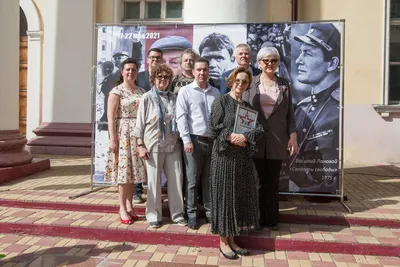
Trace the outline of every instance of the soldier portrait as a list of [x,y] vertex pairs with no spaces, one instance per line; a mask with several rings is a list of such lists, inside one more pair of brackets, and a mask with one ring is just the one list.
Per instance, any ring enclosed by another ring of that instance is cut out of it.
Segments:
[[331,23],[312,24],[304,35],[294,35],[294,41],[298,43],[299,50],[294,60],[295,67],[294,88],[293,92],[297,90],[296,86],[301,87],[303,99],[296,99],[295,115],[299,148],[297,153],[288,159],[286,167],[290,177],[289,191],[306,192],[335,193],[338,188],[339,144],[340,82],[340,31]]

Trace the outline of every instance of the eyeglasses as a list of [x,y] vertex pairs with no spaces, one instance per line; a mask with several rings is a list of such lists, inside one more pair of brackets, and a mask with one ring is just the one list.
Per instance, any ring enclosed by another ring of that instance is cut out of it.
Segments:
[[280,60],[276,59],[270,59],[272,60],[266,59],[262,59],[262,62],[267,65],[271,64],[271,65],[275,64]]
[[236,85],[241,85],[239,84],[244,85],[246,85],[250,82],[246,80],[242,80],[236,79],[235,82]]
[[148,57],[151,61],[152,60],[160,61],[161,60],[161,56],[150,56]]
[[159,75],[155,77],[159,80],[163,80],[162,79],[166,80],[170,79],[170,76],[167,76]]

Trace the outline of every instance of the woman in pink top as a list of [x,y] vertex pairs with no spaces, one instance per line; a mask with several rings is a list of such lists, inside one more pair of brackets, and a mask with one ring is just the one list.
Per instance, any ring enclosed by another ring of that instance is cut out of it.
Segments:
[[278,50],[273,47],[264,47],[258,52],[257,57],[258,64],[262,71],[260,75],[254,77],[253,82],[250,89],[243,94],[243,100],[247,101],[253,108],[259,112],[258,119],[263,126],[264,130],[264,137],[257,142],[258,152],[252,157],[258,173],[260,186],[259,193],[260,226],[268,227],[274,229],[278,229],[279,215],[279,181],[282,162],[287,156],[288,151],[292,156],[297,150],[297,140],[295,120],[290,87],[288,81],[277,76],[275,72],[279,65],[280,57]]

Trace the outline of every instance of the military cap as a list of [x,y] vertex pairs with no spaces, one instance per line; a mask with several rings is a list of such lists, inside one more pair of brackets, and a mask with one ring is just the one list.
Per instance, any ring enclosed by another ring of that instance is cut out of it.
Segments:
[[325,50],[329,52],[334,52],[339,46],[340,38],[340,34],[339,32],[332,23],[324,23],[322,24],[312,24],[309,30],[305,35],[301,36],[295,36],[294,38],[296,41],[306,43],[314,46],[318,46]]
[[168,50],[173,50],[177,49],[182,50],[189,48],[192,48],[192,45],[190,41],[184,37],[180,36],[166,36],[156,41],[151,45],[150,49],[155,48],[157,48],[163,51]]
[[119,57],[124,56],[129,57],[129,53],[126,51],[123,51],[119,52],[115,52],[117,53],[113,54],[113,57]]

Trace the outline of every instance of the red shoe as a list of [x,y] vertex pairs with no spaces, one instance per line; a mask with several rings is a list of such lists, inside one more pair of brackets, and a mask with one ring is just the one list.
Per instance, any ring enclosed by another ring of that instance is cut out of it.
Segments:
[[131,219],[125,220],[123,220],[120,216],[120,221],[122,224],[131,225],[133,223]]
[[132,221],[138,221],[141,219],[132,211],[128,211],[130,212],[127,212]]

